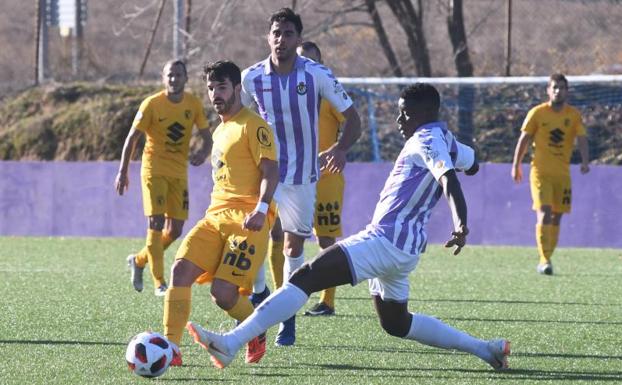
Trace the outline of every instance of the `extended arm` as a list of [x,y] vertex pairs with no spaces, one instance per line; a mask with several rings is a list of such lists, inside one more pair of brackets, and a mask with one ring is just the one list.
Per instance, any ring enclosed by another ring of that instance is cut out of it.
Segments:
[[448,202],[450,210],[452,214],[452,219],[454,226],[454,230],[452,233],[452,238],[444,245],[447,247],[451,247],[455,246],[454,255],[457,255],[466,244],[466,237],[469,232],[467,225],[467,205],[458,179],[454,169],[448,171],[440,177],[439,181],[442,187],[445,196]]
[[260,184],[259,200],[256,208],[250,213],[246,217],[244,221],[243,227],[251,231],[259,231],[263,226],[266,216],[267,208],[271,202],[278,183],[279,177],[278,162],[273,160],[262,158],[259,165],[262,173],[262,178]]
[[213,142],[212,141],[211,131],[207,128],[203,129],[199,129],[198,132],[202,139],[202,145],[200,149],[195,153],[190,156],[190,163],[194,166],[198,166],[204,163],[206,159],[210,154]]
[[129,188],[129,179],[128,172],[129,162],[131,158],[138,140],[142,134],[140,131],[132,127],[129,132],[124,143],[119,169],[118,173],[115,180],[115,189],[119,195],[123,195],[125,191]]
[[328,149],[320,154],[320,164],[322,165],[322,169],[325,169],[333,173],[341,172],[344,168],[346,163],[346,156],[347,152],[359,138],[361,134],[361,124],[359,115],[354,106],[351,106],[342,113],[346,119],[343,128],[343,132],[339,140]]
[[529,134],[523,131],[520,136],[515,149],[514,154],[511,174],[512,178],[516,183],[520,183],[522,180],[522,168],[521,164],[523,159],[532,140],[532,135]]
[[581,157],[581,162],[580,171],[584,174],[590,171],[589,166],[589,148],[588,141],[586,136],[578,136],[577,138],[578,146]]

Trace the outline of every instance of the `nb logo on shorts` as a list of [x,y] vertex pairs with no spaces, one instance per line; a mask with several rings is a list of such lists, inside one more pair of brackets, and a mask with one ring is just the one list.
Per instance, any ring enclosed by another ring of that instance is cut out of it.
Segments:
[[[254,245],[249,245],[246,240],[245,240],[240,243],[235,239],[230,246],[232,250],[225,255],[223,262],[223,264],[227,264],[231,266],[234,266],[240,270],[246,270],[250,269],[251,265],[251,260],[245,256],[250,255],[255,255],[255,249]],[[241,275],[239,274],[233,274],[236,275]]]
[[335,226],[340,224],[340,216],[333,211],[339,210],[339,205],[338,201],[333,203],[329,203],[325,205],[319,203],[316,208],[317,224],[321,226],[326,226],[331,225]]

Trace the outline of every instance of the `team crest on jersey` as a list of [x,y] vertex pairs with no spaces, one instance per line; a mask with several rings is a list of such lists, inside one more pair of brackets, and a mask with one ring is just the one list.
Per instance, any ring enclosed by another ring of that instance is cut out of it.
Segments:
[[185,113],[185,118],[188,120],[190,120],[192,116],[192,111],[190,110],[185,110],[184,115]]
[[296,92],[300,95],[305,95],[307,92],[307,87],[305,83],[301,81],[296,87]]
[[423,148],[423,151],[425,155],[427,161],[433,160],[437,158],[439,155],[438,151],[434,150],[432,147],[428,146],[427,146]]
[[260,144],[266,147],[271,147],[271,142],[269,132],[267,128],[262,126],[261,126],[257,128],[257,138]]
[[564,125],[567,127],[570,126],[570,119],[568,118],[567,117],[564,121]]
[[339,82],[338,80],[334,80],[333,86],[334,88],[334,93],[337,94],[343,93],[345,97],[345,95],[346,95],[342,86]]

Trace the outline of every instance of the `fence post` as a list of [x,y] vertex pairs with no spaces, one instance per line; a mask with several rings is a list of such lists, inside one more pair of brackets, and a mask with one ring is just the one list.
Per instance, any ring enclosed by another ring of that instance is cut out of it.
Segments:
[[364,91],[367,103],[367,110],[368,118],[370,133],[370,140],[372,145],[373,159],[374,162],[380,162],[381,160],[377,135],[377,124],[375,116],[375,107],[372,93]]

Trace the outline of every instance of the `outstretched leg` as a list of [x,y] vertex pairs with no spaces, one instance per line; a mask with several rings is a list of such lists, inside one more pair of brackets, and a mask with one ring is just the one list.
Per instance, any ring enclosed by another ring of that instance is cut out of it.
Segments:
[[374,295],[373,300],[382,327],[390,335],[402,338],[414,340],[423,344],[445,349],[454,349],[475,355],[488,363],[495,369],[504,369],[508,367],[507,357],[510,353],[510,342],[505,340],[494,340],[488,341],[475,338],[442,322],[436,318],[422,314],[409,313],[406,302],[383,301],[379,295]]

